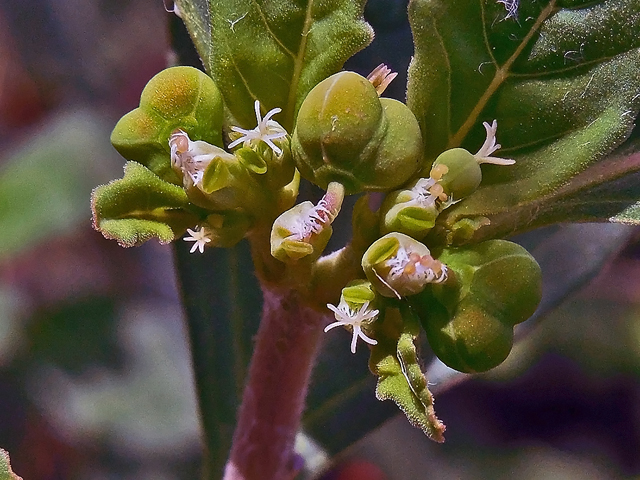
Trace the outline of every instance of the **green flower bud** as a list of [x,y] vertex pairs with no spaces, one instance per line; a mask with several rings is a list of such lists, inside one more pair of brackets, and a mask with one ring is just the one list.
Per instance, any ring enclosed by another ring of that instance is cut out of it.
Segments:
[[451,367],[464,372],[482,372],[497,366],[506,358],[512,347],[514,325],[528,319],[534,312],[541,298],[541,271],[535,259],[521,246],[504,240],[491,240],[473,246],[458,248],[445,249],[439,258],[455,273],[457,285],[433,286],[432,293],[424,292],[422,300],[422,320],[429,342],[437,356],[445,363]]
[[201,139],[211,144],[222,146],[223,101],[220,93],[212,79],[202,72],[194,68],[180,66],[167,69],[159,73],[150,80],[141,95],[140,106],[124,116],[117,124],[111,136],[111,142],[121,155],[144,165],[163,179],[180,184],[180,178],[172,171],[169,157],[170,151],[168,140],[173,132],[180,129],[195,138]]
[[470,195],[477,189],[480,184],[482,179],[482,175],[480,167],[474,155],[462,148],[454,148],[444,152],[437,157],[433,165],[432,171],[441,165],[447,168],[440,167],[444,172],[438,182],[442,187],[447,196],[456,200],[459,200]]
[[366,276],[380,294],[386,297],[393,297],[400,298],[421,292],[428,283],[437,283],[444,282],[447,278],[447,267],[431,256],[428,248],[416,240],[404,234],[395,232],[388,234],[374,242],[365,253],[362,259],[362,266]]
[[300,107],[292,140],[292,154],[302,176],[324,188],[331,182],[339,182],[345,186],[347,195],[367,190],[389,190],[406,182],[417,169],[422,157],[422,148],[420,130],[414,115],[405,105],[394,100],[379,98],[375,88],[369,80],[353,72],[341,72],[324,80],[311,90]]

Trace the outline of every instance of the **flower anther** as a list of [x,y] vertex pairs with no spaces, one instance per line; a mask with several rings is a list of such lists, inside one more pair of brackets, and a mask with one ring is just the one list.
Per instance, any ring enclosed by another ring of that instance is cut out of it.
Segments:
[[396,254],[388,259],[383,263],[390,269],[388,275],[390,282],[394,283],[398,281],[420,284],[433,283],[441,283],[447,280],[448,276],[448,270],[446,265],[435,259],[430,255],[421,255],[415,252],[410,252],[405,248],[400,246]]
[[265,142],[274,152],[278,156],[282,154],[281,148],[274,144],[272,140],[285,137],[287,134],[286,130],[277,122],[270,119],[276,114],[281,112],[281,108],[275,108],[271,110],[262,118],[260,110],[260,103],[257,99],[254,105],[257,122],[257,126],[253,129],[249,130],[234,126],[231,127],[232,130],[242,134],[242,136],[230,143],[228,147],[232,148],[243,142],[246,147],[261,141]]
[[377,67],[367,76],[367,80],[371,82],[379,96],[383,93],[391,82],[397,77],[398,73],[394,72],[383,63]]
[[368,324],[374,321],[379,314],[379,310],[373,309],[369,309],[369,301],[365,302],[359,309],[352,309],[342,298],[337,307],[331,304],[327,304],[327,307],[334,312],[336,322],[332,323],[325,327],[324,332],[328,332],[329,330],[338,326],[346,326],[351,327],[352,331],[351,352],[355,354],[358,337],[367,343],[371,345],[376,345],[377,341],[367,336],[362,329],[363,324]]
[[182,238],[185,241],[195,242],[190,251],[190,253],[194,253],[198,249],[200,253],[204,253],[204,249],[207,243],[211,243],[212,239],[207,228],[202,226],[199,230],[196,226],[196,230],[188,229],[186,230],[190,236]]

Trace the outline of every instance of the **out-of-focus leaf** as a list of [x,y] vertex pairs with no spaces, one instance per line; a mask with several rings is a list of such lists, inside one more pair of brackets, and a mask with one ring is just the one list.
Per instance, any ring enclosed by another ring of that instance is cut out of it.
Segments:
[[[629,135],[640,107],[640,36],[634,33],[640,31],[640,4],[633,0],[607,0],[595,2],[520,2],[518,17],[508,18],[503,5],[492,0],[413,0],[410,6],[410,17],[416,43],[416,54],[410,68],[408,103],[420,121],[426,145],[426,160],[430,161],[444,149],[461,146],[475,152],[483,142],[482,121],[498,120],[498,140],[503,146],[498,155],[517,160],[514,166],[483,166],[483,184],[476,193],[443,213],[439,219],[442,228],[449,232],[460,219],[483,217],[491,219],[491,225],[479,228],[473,240],[512,234],[534,225],[542,200],[552,203],[570,180],[606,155]],[[572,207],[557,204],[555,218],[572,219]]]
[[278,106],[283,109],[282,117],[275,119],[291,132],[297,110],[307,93],[320,81],[339,70],[347,59],[370,43],[374,34],[362,17],[364,1],[334,0],[320,2],[309,0],[284,1],[276,0],[247,2],[240,0],[177,0],[183,20],[189,30],[207,71],[213,78],[223,94],[226,106],[240,126],[250,128],[255,127],[254,100],[261,100],[263,113]]
[[52,236],[69,234],[79,225],[87,222],[87,200],[93,187],[117,175],[120,168],[117,154],[109,144],[108,139],[110,126],[106,125],[101,118],[87,112],[70,115],[62,115],[56,118],[25,145],[5,158],[0,169],[0,258],[6,258],[19,251],[30,247]]
[[91,202],[95,227],[108,239],[115,239],[123,247],[139,245],[150,239],[155,237],[163,244],[169,243],[182,234],[188,226],[194,225],[199,220],[196,215],[186,210],[189,204],[185,191],[180,187],[166,182],[142,165],[135,162],[127,162],[123,178],[96,188],[92,195]]
[[206,249],[204,254],[196,256],[189,253],[189,246],[183,242],[176,242],[174,249],[183,301],[187,314],[187,324],[204,437],[207,448],[205,454],[207,474],[204,478],[220,478],[228,455],[235,423],[235,417],[239,404],[255,336],[260,317],[262,296],[256,277],[251,274],[253,267],[247,242],[241,242],[234,247],[223,249],[214,248]]
[[52,364],[73,374],[81,373],[85,368],[97,365],[120,366],[121,352],[117,344],[113,319],[115,312],[113,299],[99,298],[86,298],[76,302],[62,305],[54,309],[50,307],[36,313],[30,320],[26,330],[29,344],[29,358],[44,364]]
[[12,471],[10,463],[9,454],[4,450],[0,449],[0,480],[22,480],[22,478],[17,475]]

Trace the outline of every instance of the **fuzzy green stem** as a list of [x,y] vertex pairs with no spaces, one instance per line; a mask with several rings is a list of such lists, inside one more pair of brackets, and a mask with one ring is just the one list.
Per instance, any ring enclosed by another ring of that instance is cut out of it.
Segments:
[[248,382],[244,394],[229,460],[226,467],[224,480],[283,480],[292,479],[297,471],[295,454],[293,449],[296,434],[299,428],[312,368],[318,352],[323,327],[326,322],[323,315],[303,304],[299,294],[293,290],[279,291],[265,288],[263,314],[250,367]]

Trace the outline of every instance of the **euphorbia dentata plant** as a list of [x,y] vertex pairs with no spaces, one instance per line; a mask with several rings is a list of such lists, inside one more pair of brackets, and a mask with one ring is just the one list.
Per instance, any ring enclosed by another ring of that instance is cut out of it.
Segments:
[[[372,65],[368,76],[341,70],[345,61],[372,41],[373,32],[362,17],[364,2],[357,0],[301,1],[177,0],[174,11],[188,28],[206,71],[179,65],[158,73],[142,91],[140,106],[120,119],[110,139],[127,161],[123,178],[95,189],[92,200],[94,227],[123,246],[136,246],[154,238],[163,243],[188,243],[192,263],[208,257],[210,249],[230,249],[247,240],[255,270],[233,274],[258,277],[263,293],[263,312],[224,475],[225,479],[289,479],[301,468],[292,448],[301,422],[310,374],[323,337],[341,334],[344,350],[370,349],[369,369],[377,377],[376,398],[393,400],[412,423],[435,441],[444,442],[444,424],[437,418],[419,350],[422,335],[441,362],[464,373],[484,372],[500,364],[511,352],[515,326],[533,315],[542,295],[541,269],[525,248],[503,238],[558,221],[637,222],[639,186],[609,187],[637,170],[640,160],[633,145],[622,154],[609,155],[630,136],[640,105],[640,3],[634,0],[580,1],[411,0],[408,11],[416,49],[408,71],[406,103],[383,96],[395,76],[385,65]],[[343,248],[326,251],[338,215],[352,215],[352,236]],[[209,443],[209,479],[222,475],[219,446]],[[299,199],[300,182],[310,182],[325,192],[316,202]],[[359,196],[353,210],[340,212],[347,196]],[[206,431],[210,422],[207,406],[200,404]]]

